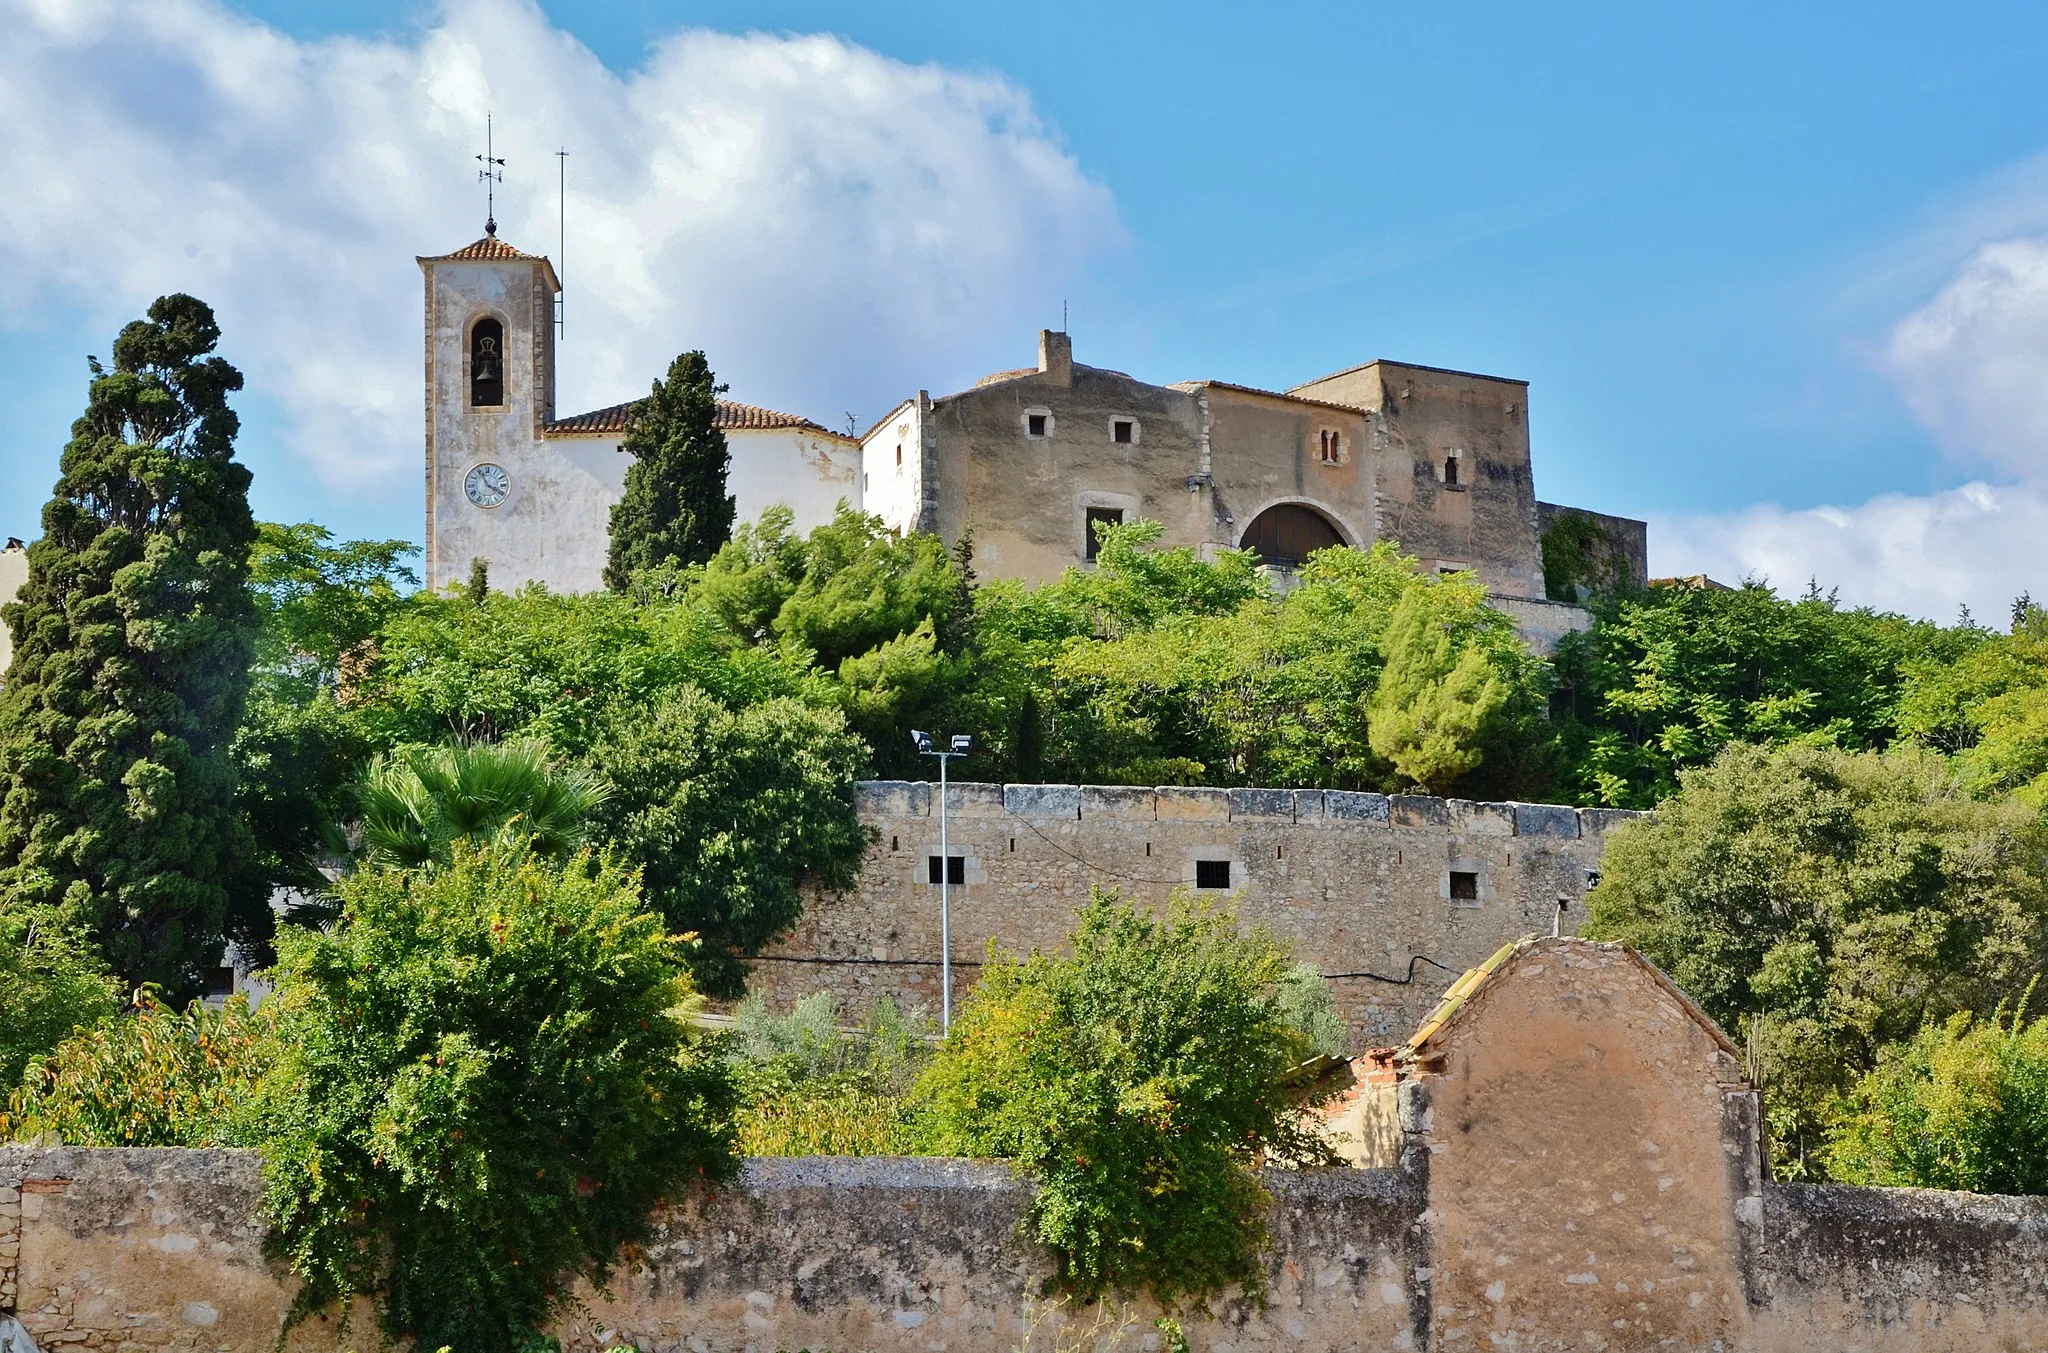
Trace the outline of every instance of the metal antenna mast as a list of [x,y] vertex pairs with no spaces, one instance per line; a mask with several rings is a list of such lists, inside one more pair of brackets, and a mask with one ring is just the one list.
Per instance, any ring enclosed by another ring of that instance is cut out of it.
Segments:
[[487,236],[495,237],[496,225],[494,215],[494,189],[497,183],[502,183],[504,160],[494,156],[494,135],[491,114],[487,112],[487,151],[475,157],[483,166],[479,172],[479,180],[485,183],[487,188],[487,211],[486,232]]
[[[558,160],[558,252],[556,262],[556,272],[558,284],[562,280],[566,250],[566,197],[565,192],[567,151],[563,147],[555,153]],[[556,324],[558,340],[565,337],[566,289],[557,292],[556,303]]]

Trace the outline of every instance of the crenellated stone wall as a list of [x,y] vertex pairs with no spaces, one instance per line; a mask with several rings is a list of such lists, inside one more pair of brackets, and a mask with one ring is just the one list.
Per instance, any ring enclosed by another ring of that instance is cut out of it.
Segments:
[[[1522,935],[1551,933],[1563,899],[1562,931],[1574,934],[1584,916],[1584,894],[1612,829],[1641,815],[1611,810],[1318,790],[957,783],[949,786],[948,843],[964,881],[950,890],[956,1002],[970,986],[990,941],[1016,952],[1060,949],[1093,884],[1157,905],[1180,887],[1234,900],[1245,923],[1263,926],[1291,945],[1298,958],[1330,976],[1343,1014],[1362,1046],[1389,1041],[1410,1029],[1454,976]],[[797,928],[755,965],[749,985],[780,1006],[822,989],[862,1007],[881,994],[932,1010],[939,1003],[940,893],[931,871],[941,843],[934,784],[878,780],[857,786],[860,819],[874,834],[858,886],[845,896],[813,895]],[[1229,872],[1227,888],[1198,890],[1204,865]],[[1457,897],[1455,873],[1468,875],[1472,897]]]

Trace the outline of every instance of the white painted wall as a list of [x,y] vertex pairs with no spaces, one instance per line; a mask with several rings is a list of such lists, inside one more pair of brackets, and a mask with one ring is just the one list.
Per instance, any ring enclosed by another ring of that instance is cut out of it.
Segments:
[[923,432],[918,401],[908,401],[869,432],[861,447],[865,510],[879,516],[887,526],[906,533],[917,529],[923,495],[922,474],[922,444]]
[[[26,549],[0,549],[0,604],[13,601],[27,579],[28,571]],[[5,671],[11,660],[11,632],[5,624],[0,624],[0,678],[4,678]]]
[[792,509],[795,531],[801,534],[832,520],[842,499],[857,510],[864,505],[860,479],[862,454],[858,442],[807,429],[727,429],[726,436],[730,457],[728,486],[736,501],[736,523],[757,520],[765,508],[780,503]]

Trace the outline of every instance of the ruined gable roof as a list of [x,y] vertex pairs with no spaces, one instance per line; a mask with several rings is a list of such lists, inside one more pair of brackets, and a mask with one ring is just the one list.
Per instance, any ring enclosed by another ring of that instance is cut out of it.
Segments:
[[1597,950],[1622,955],[1663,988],[1727,1055],[1741,1062],[1745,1057],[1723,1030],[1656,965],[1628,945],[1566,937],[1541,938],[1529,937],[1502,947],[1482,964],[1462,974],[1397,1053],[1401,1061],[1419,1058],[1426,1045],[1470,1010],[1474,998],[1533,955],[1567,953],[1574,949]]
[[554,290],[560,291],[561,287],[550,260],[545,256],[528,254],[508,244],[491,233],[451,253],[435,256],[417,256],[416,261],[423,266],[430,263],[485,261],[522,261],[538,263],[545,268],[548,280]]
[[1372,411],[1360,407],[1283,392],[1278,392],[1216,380],[1198,380],[1172,383],[1168,388],[1191,394],[1208,388],[1340,411],[1355,416],[1371,416]]
[[[716,426],[723,431],[797,429],[848,441],[853,440],[801,416],[721,399],[716,401]],[[631,415],[641,401],[629,401],[549,422],[544,429],[545,436],[617,436],[624,434]]]

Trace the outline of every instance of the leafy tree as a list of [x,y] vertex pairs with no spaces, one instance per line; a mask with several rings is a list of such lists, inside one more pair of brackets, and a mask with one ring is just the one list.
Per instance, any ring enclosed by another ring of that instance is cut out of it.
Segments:
[[225,932],[266,930],[269,909],[233,916],[228,881],[252,849],[234,801],[236,776],[229,746],[242,716],[257,620],[245,579],[255,528],[247,502],[249,471],[233,459],[238,420],[226,401],[243,377],[214,351],[220,332],[209,307],[189,295],[162,297],[117,337],[111,371],[94,361],[88,408],[74,428],[19,598],[3,610],[15,649],[0,711],[0,886],[9,907],[61,911],[90,929],[120,977],[185,992],[218,960]]
[[1148,1290],[1164,1304],[1203,1299],[1234,1283],[1255,1296],[1263,1289],[1267,1196],[1253,1168],[1261,1160],[1321,1160],[1325,1152],[1300,1124],[1281,1075],[1309,1054],[1308,1040],[1287,1021],[1280,990],[1290,967],[1284,951],[1263,932],[1241,934],[1228,914],[1196,909],[1181,898],[1163,920],[1099,891],[1082,914],[1068,956],[1007,957],[995,952],[949,1037],[914,1091],[931,1148],[941,1153],[1008,1158],[1037,1178],[1030,1224],[1056,1260],[1055,1283],[1088,1301],[1112,1290]]
[[717,426],[717,395],[726,388],[716,384],[704,353],[694,350],[676,357],[663,380],[656,381],[648,398],[636,406],[620,449],[634,458],[626,473],[623,492],[610,517],[610,554],[604,573],[606,584],[619,593],[627,590],[636,571],[668,565],[705,563],[732,535],[736,501],[726,492],[730,458],[724,433]]
[[586,823],[606,798],[605,785],[582,768],[551,766],[545,744],[529,740],[503,744],[430,748],[407,747],[374,762],[360,792],[363,838],[368,857],[375,864],[404,868],[447,863],[455,844],[525,846],[547,858],[570,855],[586,841]]
[[781,698],[731,710],[700,690],[686,686],[667,691],[650,707],[621,706],[590,760],[612,790],[596,815],[605,838],[621,859],[641,869],[648,901],[675,930],[692,932],[703,940],[692,959],[701,985],[715,996],[737,996],[744,981],[744,959],[788,929],[801,913],[805,882],[842,890],[854,884],[867,841],[854,809],[852,782],[865,762],[865,749],[836,713]]
[[165,1005],[147,988],[138,992],[134,1011],[108,1015],[90,1028],[81,1029],[33,1065],[0,1114],[0,1141],[54,1133],[66,1144],[103,1147],[199,1147],[252,1145],[249,1109],[276,1052],[270,1037],[270,1006],[252,1013],[241,995],[217,1010],[196,999],[181,1013]]
[[331,933],[292,929],[279,937],[278,1058],[259,1112],[274,1244],[304,1282],[293,1311],[299,1318],[360,1293],[375,1297],[386,1333],[424,1348],[511,1349],[532,1346],[579,1276],[601,1283],[622,1246],[646,1238],[656,1203],[695,1180],[730,1176],[733,1085],[723,1059],[689,1028],[695,999],[685,975],[683,943],[642,907],[629,875],[586,858],[558,865],[521,852],[457,850],[449,867],[426,871],[360,871],[339,884],[344,914]]
[[1941,627],[1867,609],[1846,610],[1816,589],[1796,601],[1784,601],[1759,582],[1731,590],[1681,586],[1595,600],[1596,625],[1589,634],[1566,637],[1553,660],[1557,681],[1551,709],[1560,727],[1566,792],[1575,801],[1645,809],[1678,792],[1680,770],[1705,764],[1730,742],[1831,744],[1853,750],[1883,749],[1897,737],[1899,709],[1915,664],[1952,662],[1982,641],[1982,631]]
[[1862,1077],[1829,1135],[1828,1164],[1835,1177],[1852,1183],[1959,1190],[1996,1194],[2048,1194],[2048,1020],[2024,1021],[2024,1001],[2019,1011],[1978,1023],[1962,1011],[1886,1050],[1877,1067]]
[[[1512,687],[1502,668],[1513,669],[1518,643],[1478,595],[1477,582],[1454,581],[1409,589],[1392,616],[1382,645],[1386,661],[1368,708],[1371,745],[1405,781],[1437,794],[1447,793],[1456,782],[1480,765],[1484,741],[1508,708]],[[1491,647],[1474,639],[1494,638]]]
[[[382,629],[407,606],[418,576],[403,562],[418,549],[405,541],[332,541],[331,534],[311,522],[288,526],[260,522],[249,579],[262,621],[252,687],[233,749],[238,771],[237,801],[256,847],[230,885],[244,911],[266,906],[273,891],[281,886],[309,896],[327,886],[320,864],[347,852],[337,824],[353,816],[352,792],[377,744],[348,709],[376,657]],[[255,957],[268,962],[266,947],[258,944]]]
[[1762,1017],[1771,1129],[1781,1169],[1794,1173],[1815,1166],[1830,1104],[1878,1062],[1881,1049],[1961,1010],[1984,1009],[2041,971],[2048,914],[2048,845],[2039,816],[2021,805],[1971,800],[1938,757],[1911,749],[1883,755],[1795,745],[1772,749],[1734,743],[1708,767],[1681,771],[1681,789],[1651,820],[1628,825],[1609,839],[1585,934],[1631,943],[1660,965],[1718,1021],[1734,1030]]
[[19,1083],[28,1061],[53,1049],[76,1030],[112,1014],[116,1007],[114,986],[96,962],[90,940],[66,934],[23,913],[0,911],[0,1013],[0,1094]]

